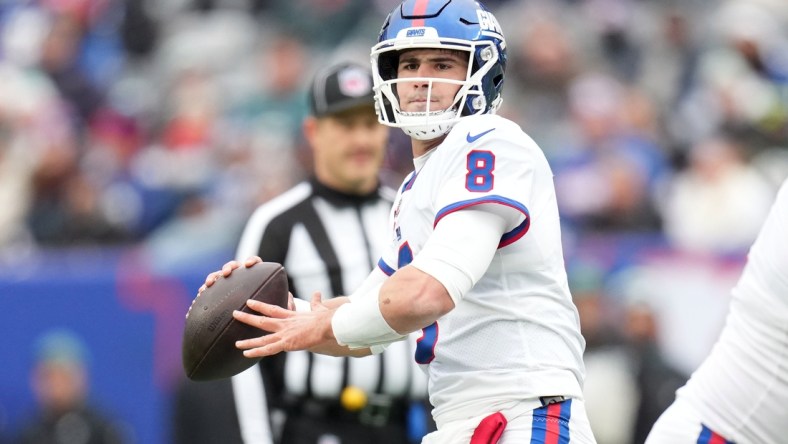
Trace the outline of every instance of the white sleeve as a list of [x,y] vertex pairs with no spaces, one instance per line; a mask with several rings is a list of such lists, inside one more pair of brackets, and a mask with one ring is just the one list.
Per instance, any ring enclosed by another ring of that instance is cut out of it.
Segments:
[[[350,303],[344,305],[337,310],[332,321],[332,327],[338,343],[353,348],[362,348],[369,347],[373,354],[378,354],[384,351],[391,342],[406,338],[391,329],[382,317],[377,302],[380,289],[388,277],[379,267],[375,267],[357,289],[349,297]],[[383,335],[377,338],[380,342],[366,342],[367,334],[371,331],[379,331],[382,329]],[[362,336],[365,341],[361,341],[362,337],[357,337],[357,332],[364,332]],[[368,323],[364,324],[363,319],[371,319]]]
[[456,305],[461,301],[463,297],[478,281],[486,271],[510,222],[502,213],[485,211],[479,208],[472,208],[452,213],[442,219],[422,249],[416,256],[411,265],[435,278],[444,286]]
[[[379,294],[383,284],[382,282],[365,293],[359,294],[350,302],[344,304],[337,308],[332,317],[331,323],[333,332],[336,340],[339,345],[347,346],[352,349],[363,348],[368,348],[378,345],[383,345],[408,337],[395,331],[384,318],[380,309]],[[371,348],[373,354],[383,350],[379,348]]]

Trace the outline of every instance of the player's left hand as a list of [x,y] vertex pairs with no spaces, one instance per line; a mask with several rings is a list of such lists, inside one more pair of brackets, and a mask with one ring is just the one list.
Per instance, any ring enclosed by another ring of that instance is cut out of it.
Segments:
[[204,283],[198,290],[198,295],[211,286],[222,277],[226,278],[230,276],[234,270],[239,269],[243,264],[247,269],[255,265],[255,264],[263,262],[259,256],[251,256],[243,262],[232,260],[224,264],[220,270],[211,273],[207,275]]
[[247,301],[248,307],[262,315],[256,315],[236,310],[232,313],[236,320],[270,333],[259,337],[236,342],[236,347],[244,351],[245,357],[256,358],[274,355],[284,351],[308,350],[317,351],[335,344],[331,322],[334,311],[323,305],[319,291],[313,297],[311,303],[312,311],[304,312],[299,312],[252,300]]

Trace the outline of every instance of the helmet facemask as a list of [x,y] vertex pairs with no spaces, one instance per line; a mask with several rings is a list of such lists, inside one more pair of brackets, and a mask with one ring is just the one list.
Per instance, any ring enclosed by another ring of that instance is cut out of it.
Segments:
[[[496,64],[499,56],[495,45],[489,41],[471,41],[447,38],[438,40],[409,38],[384,41],[372,48],[372,56],[374,91],[379,121],[388,126],[400,128],[412,138],[420,140],[430,140],[447,134],[462,116],[488,113],[494,113],[500,105],[501,100],[499,95],[489,103],[482,83],[486,75]],[[400,54],[404,51],[414,49],[436,49],[460,51],[468,56],[468,66],[464,80],[420,77],[397,78],[397,69]],[[403,83],[421,83],[427,85],[427,109],[421,112],[406,112],[401,109],[397,87]],[[458,85],[459,89],[455,95],[451,105],[444,109],[430,109],[433,86],[438,83],[446,83]]]

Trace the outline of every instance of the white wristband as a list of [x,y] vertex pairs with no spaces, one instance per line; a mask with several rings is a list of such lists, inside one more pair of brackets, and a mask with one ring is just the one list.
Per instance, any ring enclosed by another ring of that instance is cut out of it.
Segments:
[[387,344],[381,344],[370,346],[370,350],[373,355],[377,355],[383,352],[388,347],[390,343],[385,343]]
[[369,293],[356,298],[351,302],[345,303],[337,309],[332,318],[332,329],[338,344],[347,346],[352,349],[369,347],[392,342],[403,339],[405,336],[398,333],[386,322],[380,310],[378,299],[378,295],[381,284]]
[[311,308],[311,303],[308,301],[295,297],[293,299],[295,311],[298,312],[308,312],[312,311]]

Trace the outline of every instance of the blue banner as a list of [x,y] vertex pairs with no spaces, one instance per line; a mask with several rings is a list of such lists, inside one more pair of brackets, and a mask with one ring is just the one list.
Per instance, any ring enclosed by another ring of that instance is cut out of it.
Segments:
[[83,339],[89,351],[90,401],[106,415],[121,422],[131,442],[155,444],[169,442],[170,396],[183,372],[181,365],[181,340],[185,313],[205,275],[222,264],[226,258],[219,257],[216,264],[188,264],[178,270],[156,270],[151,259],[133,250],[112,251],[99,249],[52,251],[0,267],[0,334],[0,360],[0,441],[17,433],[19,427],[33,415],[36,407],[29,378],[33,367],[35,341],[45,332],[58,328],[68,328]]

